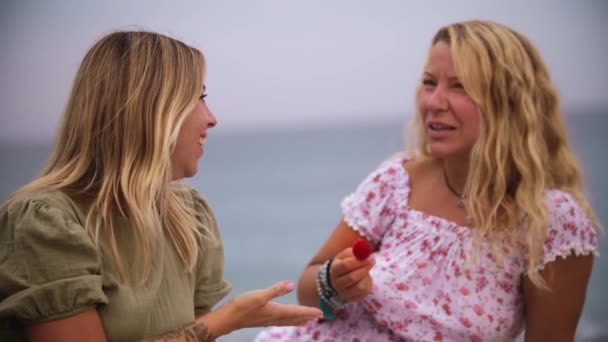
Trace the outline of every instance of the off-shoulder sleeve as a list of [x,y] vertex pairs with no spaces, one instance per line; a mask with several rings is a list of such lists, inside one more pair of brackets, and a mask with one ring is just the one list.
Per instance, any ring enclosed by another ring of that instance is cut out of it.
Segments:
[[2,248],[0,248],[0,320],[4,318],[17,319],[26,324],[39,322],[67,317],[108,302],[102,288],[101,259],[93,242],[84,228],[78,221],[73,210],[54,201],[52,205],[47,201],[38,199],[27,199],[3,207],[0,213],[0,235]]
[[194,207],[196,211],[198,220],[204,229],[199,243],[200,249],[196,269],[196,278],[194,303],[196,312],[200,312],[209,310],[231,291],[231,287],[229,283],[224,280],[224,258],[223,245],[214,214],[211,208],[208,204],[196,191],[192,190],[192,194],[194,199]]
[[382,238],[387,229],[394,220],[396,213],[395,203],[393,196],[397,187],[407,185],[404,181],[404,171],[399,159],[392,159],[383,163],[360,183],[355,192],[344,198],[341,203],[342,210],[345,222],[354,230],[374,243],[378,243]]
[[544,255],[541,263],[537,268],[542,269],[546,263],[554,261],[559,257],[565,258],[572,254],[579,255],[587,255],[591,254],[598,255],[598,237],[596,229],[590,219],[574,198],[570,194],[559,191],[552,191],[548,193],[547,198],[549,205],[550,219],[550,223],[544,246]]

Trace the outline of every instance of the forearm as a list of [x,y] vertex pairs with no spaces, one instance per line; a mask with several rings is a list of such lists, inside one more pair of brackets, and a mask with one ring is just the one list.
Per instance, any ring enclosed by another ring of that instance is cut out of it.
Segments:
[[556,329],[556,331],[552,332],[547,330],[544,334],[542,331],[537,331],[533,332],[527,329],[526,328],[525,333],[524,342],[542,342],[546,341],[563,342],[574,342],[575,340],[573,335],[567,334],[560,334],[560,331]]
[[174,330],[157,337],[143,340],[143,341],[148,342],[209,342],[214,340],[223,335],[230,333],[233,329],[227,325],[228,319],[222,311],[220,307],[219,309],[197,317],[197,319],[192,322]]
[[317,291],[316,284],[317,274],[319,269],[321,265],[309,265],[303,272],[299,279],[298,284],[297,295],[299,303],[302,305],[313,307],[319,307],[319,295]]

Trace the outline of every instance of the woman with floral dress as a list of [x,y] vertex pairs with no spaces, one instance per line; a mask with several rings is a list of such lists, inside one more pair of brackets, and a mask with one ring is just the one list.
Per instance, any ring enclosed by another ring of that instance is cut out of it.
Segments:
[[[572,341],[583,306],[594,257],[597,253],[599,223],[583,193],[581,175],[569,145],[556,93],[547,69],[535,47],[522,35],[500,24],[484,21],[466,21],[441,28],[434,37],[416,95],[418,114],[416,118],[417,147],[385,161],[363,180],[356,190],[342,201],[343,219],[303,272],[298,285],[298,298],[301,304],[319,307],[325,312],[325,319],[294,328],[274,328],[260,332],[255,341],[512,341],[525,329],[525,341]],[[361,236],[374,246],[375,253],[363,260],[357,260],[350,246]]]

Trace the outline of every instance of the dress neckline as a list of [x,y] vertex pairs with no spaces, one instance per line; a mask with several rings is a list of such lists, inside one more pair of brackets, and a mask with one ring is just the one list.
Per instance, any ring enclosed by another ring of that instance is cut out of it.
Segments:
[[404,163],[413,159],[406,156],[400,156],[392,161],[398,163],[398,168],[403,178],[402,181],[406,191],[406,195],[405,206],[409,214],[412,213],[415,217],[425,221],[432,220],[439,222],[441,226],[450,230],[457,231],[468,235],[471,234],[472,227],[460,225],[452,220],[439,216],[433,215],[417,209],[412,208],[409,204],[411,189],[411,180],[409,173],[405,167]]

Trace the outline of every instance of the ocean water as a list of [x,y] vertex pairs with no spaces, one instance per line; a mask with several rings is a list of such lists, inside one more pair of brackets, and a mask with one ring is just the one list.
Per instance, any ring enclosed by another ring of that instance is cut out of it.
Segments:
[[[360,181],[385,158],[402,149],[402,133],[405,122],[386,122],[360,126],[353,125],[274,132],[253,132],[234,134],[223,134],[220,127],[211,132],[205,154],[200,163],[199,174],[187,182],[203,193],[212,205],[219,222],[225,246],[225,276],[233,285],[234,289],[227,299],[238,293],[267,286],[282,279],[296,280],[305,265],[334,228],[341,216],[339,203],[343,197],[353,191]],[[608,221],[608,187],[604,175],[608,167],[608,158],[604,148],[608,142],[608,112],[566,116],[571,140],[585,174],[587,192],[604,226]],[[577,341],[593,341],[608,340],[608,296],[601,286],[608,281],[608,249],[605,236],[601,239],[600,258],[596,260],[582,317],[578,328]],[[36,175],[48,156],[49,144],[1,144],[0,149],[0,199],[4,199],[10,193]],[[252,328],[239,331],[219,339],[219,341],[250,341],[259,329]],[[295,295],[291,294],[277,300],[284,303],[296,303]]]

